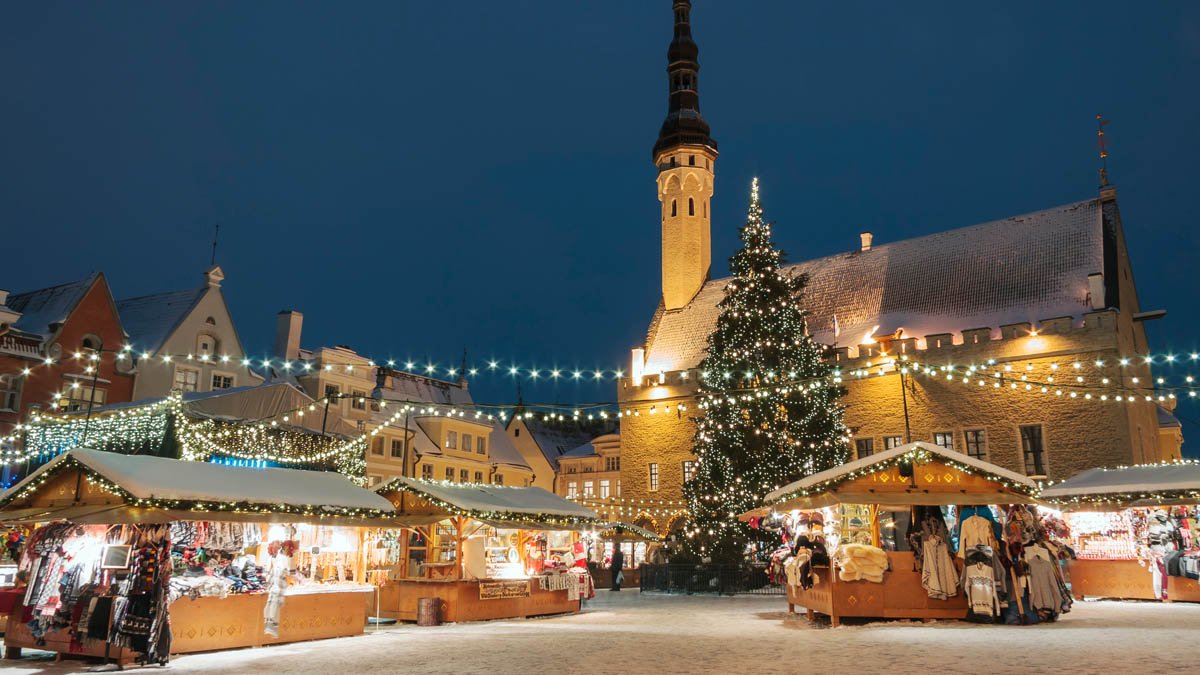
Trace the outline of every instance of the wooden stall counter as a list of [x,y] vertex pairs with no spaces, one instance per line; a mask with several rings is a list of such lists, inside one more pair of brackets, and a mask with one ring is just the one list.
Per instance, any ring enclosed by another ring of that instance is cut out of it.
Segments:
[[382,617],[406,621],[416,621],[418,599],[426,597],[435,597],[441,600],[443,622],[480,621],[507,618],[517,618],[578,612],[581,606],[580,599],[570,600],[568,590],[542,590],[536,579],[472,580],[436,580],[407,579],[387,581],[379,588],[379,612]]
[[[1148,600],[1160,600],[1154,593],[1153,575],[1146,562],[1133,559],[1076,559],[1070,561],[1068,566],[1072,595],[1080,601],[1086,597]],[[1167,601],[1200,602],[1200,582],[1188,578],[1171,576],[1167,578]]]
[[[169,610],[172,630],[171,654],[179,654],[268,645],[358,635],[364,633],[371,586],[313,592],[295,591],[287,594],[280,612],[279,634],[276,638],[263,631],[266,594],[229,595],[225,598],[205,597],[196,599],[182,598],[172,603]],[[8,619],[4,641],[7,653],[23,648],[51,650],[71,655],[101,657],[105,655],[104,642],[93,640],[73,643],[68,631],[52,630],[45,635],[45,645],[37,645],[27,625],[20,621],[22,607],[17,607]],[[112,646],[108,654],[114,661],[128,663],[134,659],[135,653]]]
[[946,600],[931,599],[921,584],[921,574],[914,569],[912,553],[888,551],[890,571],[886,572],[882,583],[837,580],[830,567],[819,567],[814,570],[815,585],[806,590],[790,585],[786,586],[789,612],[794,613],[796,606],[804,607],[810,620],[818,613],[830,616],[832,625],[838,626],[843,617],[917,619],[961,619],[967,616],[967,603],[962,593]]

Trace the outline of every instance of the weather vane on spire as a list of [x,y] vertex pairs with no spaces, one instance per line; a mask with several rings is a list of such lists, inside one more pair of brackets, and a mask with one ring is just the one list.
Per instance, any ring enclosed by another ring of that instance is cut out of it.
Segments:
[[1096,114],[1097,126],[1097,143],[1099,151],[1099,157],[1101,161],[1101,167],[1099,171],[1100,183],[1100,187],[1105,187],[1109,185],[1107,167],[1108,148],[1104,129],[1111,121],[1103,119],[1101,114]]

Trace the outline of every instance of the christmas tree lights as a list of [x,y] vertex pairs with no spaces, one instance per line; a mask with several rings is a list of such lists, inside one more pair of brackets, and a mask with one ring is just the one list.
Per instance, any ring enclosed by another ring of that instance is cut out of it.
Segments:
[[[726,288],[715,330],[709,337],[707,354],[701,364],[699,416],[693,442],[698,462],[693,476],[683,487],[692,517],[686,529],[688,550],[697,557],[730,563],[744,560],[749,549],[765,550],[774,538],[738,521],[736,515],[761,506],[763,497],[775,487],[843,463],[848,455],[849,435],[838,400],[844,392],[824,358],[825,349],[809,335],[802,299],[807,277],[789,275],[781,269],[784,256],[772,243],[771,226],[763,220],[757,178],[752,185],[747,223],[739,232],[743,246],[730,260],[735,278]],[[768,386],[786,378],[805,382],[797,385]]]

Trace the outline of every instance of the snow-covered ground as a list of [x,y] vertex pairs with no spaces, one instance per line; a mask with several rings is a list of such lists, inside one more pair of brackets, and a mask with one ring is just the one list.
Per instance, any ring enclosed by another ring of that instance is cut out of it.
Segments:
[[[802,616],[788,616],[783,598],[753,597],[731,598],[643,595],[636,591],[602,592],[579,615],[422,628],[408,624],[357,637],[263,648],[176,657],[166,670],[178,673],[443,673],[496,675],[510,673],[738,673],[742,674],[867,672],[905,674],[1073,672],[1078,673],[1195,672],[1200,646],[1200,605],[1108,602],[1081,602],[1057,623],[1030,627],[985,626],[956,622],[917,623],[887,622],[829,628],[827,624],[810,625]],[[17,662],[0,661],[0,673],[64,673],[83,668],[78,662],[55,663],[34,656]]]

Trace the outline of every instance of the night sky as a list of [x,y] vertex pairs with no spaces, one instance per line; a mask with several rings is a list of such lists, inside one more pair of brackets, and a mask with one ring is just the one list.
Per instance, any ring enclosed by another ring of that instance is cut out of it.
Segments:
[[[275,313],[288,307],[305,313],[304,345],[347,344],[366,355],[457,365],[464,346],[478,364],[491,357],[526,367],[628,368],[628,348],[639,343],[659,296],[659,216],[650,151],[666,108],[665,54],[672,26],[669,0],[475,2],[9,3],[0,24],[0,213],[5,243],[0,287],[20,291],[68,281],[102,269],[120,297],[198,286],[209,261],[213,224],[222,224],[218,261],[228,274],[224,288],[248,351],[269,356]],[[723,275],[744,215],[750,177],[761,176],[766,213],[791,261],[853,249],[866,228],[882,243],[1087,199],[1096,194],[1095,113],[1109,117],[1110,168],[1120,201],[1144,309],[1167,308],[1168,318],[1150,325],[1153,349],[1185,353],[1198,348],[1195,202],[1200,173],[1200,2],[900,3],[698,0],[692,19],[701,54],[701,106],[721,147],[714,204],[714,276]],[[525,380],[525,400],[612,400],[615,386]],[[478,399],[512,402],[515,386],[499,374],[472,383]],[[1200,424],[1195,408],[1184,423]]]

